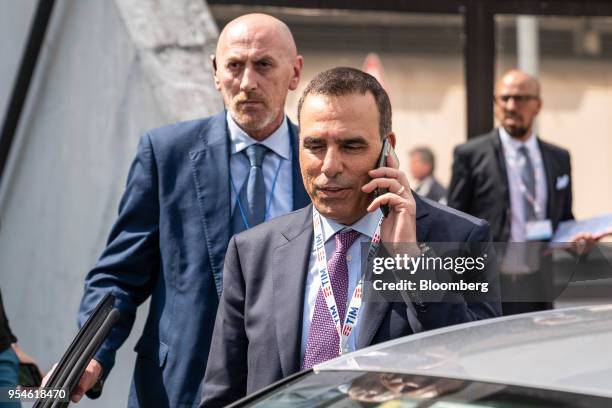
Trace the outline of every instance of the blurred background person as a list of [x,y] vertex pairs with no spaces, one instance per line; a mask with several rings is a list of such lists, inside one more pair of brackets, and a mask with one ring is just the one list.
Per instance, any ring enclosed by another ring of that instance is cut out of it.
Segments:
[[495,99],[495,114],[500,126],[488,133],[458,146],[455,150],[448,196],[448,205],[489,221],[495,242],[523,242],[527,240],[527,222],[534,220],[550,220],[554,229],[560,221],[573,219],[570,156],[567,150],[545,142],[535,135],[533,125],[542,105],[539,82],[533,77],[519,70],[512,70],[505,73],[496,86]]
[[[561,221],[573,219],[572,208],[571,172],[569,151],[540,140],[534,132],[534,122],[542,106],[539,81],[527,73],[517,70],[510,70],[497,82],[495,90],[495,115],[500,125],[489,133],[458,146],[455,150],[448,196],[448,205],[489,221],[494,242],[525,242],[552,238],[552,232]],[[512,314],[553,308],[552,302],[542,298],[539,288],[550,287],[550,272],[540,265],[539,250],[536,244],[524,245],[509,244],[501,268],[502,300],[514,299],[519,292],[527,297],[520,302],[503,302],[503,314]],[[528,230],[539,223],[547,232],[535,238]],[[512,259],[513,265],[507,264]]]
[[[494,242],[524,243],[550,240],[560,222],[573,219],[572,206],[572,187],[570,155],[567,150],[541,140],[534,131],[534,122],[542,106],[539,80],[525,72],[514,69],[505,73],[496,85],[495,98],[495,114],[500,126],[485,134],[455,148],[447,205],[489,221]],[[513,260],[513,265],[506,270],[508,276],[521,274],[521,282],[516,291],[509,290],[511,300],[520,292],[535,290],[532,295],[520,302],[507,302],[503,304],[504,315],[552,308],[552,300],[540,292],[540,288],[549,288],[552,281],[550,270],[540,264],[540,253],[538,244],[524,245],[509,245],[507,249],[518,252],[507,253],[504,261]],[[593,236],[580,236],[575,238],[592,242]],[[504,268],[502,264],[502,292],[504,285]],[[518,280],[516,276],[508,278],[513,284]]]
[[409,152],[409,166],[411,176],[419,183],[413,190],[418,194],[422,196],[446,205],[446,190],[434,176],[435,166],[435,156],[432,150],[425,146],[420,146],[413,149]]

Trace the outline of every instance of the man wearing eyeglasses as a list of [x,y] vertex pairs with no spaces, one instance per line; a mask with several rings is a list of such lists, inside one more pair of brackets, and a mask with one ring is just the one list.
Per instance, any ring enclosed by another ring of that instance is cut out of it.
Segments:
[[[541,140],[535,133],[533,124],[542,106],[539,81],[521,70],[510,70],[496,83],[495,100],[495,114],[500,126],[487,133],[455,148],[451,182],[448,194],[448,205],[490,222],[494,242],[539,242],[549,240],[560,222],[572,219],[572,191],[570,155],[567,150]],[[543,279],[549,284],[551,275],[545,272],[540,262],[537,244],[510,244],[507,249],[518,251],[512,256],[507,252],[506,260],[515,262],[507,268],[517,273],[524,282],[531,282],[519,290],[531,289]],[[529,301],[503,303],[504,315],[552,308],[551,299],[537,295]],[[594,238],[589,234],[581,234],[573,239],[593,244]],[[516,282],[516,275],[510,279]]]

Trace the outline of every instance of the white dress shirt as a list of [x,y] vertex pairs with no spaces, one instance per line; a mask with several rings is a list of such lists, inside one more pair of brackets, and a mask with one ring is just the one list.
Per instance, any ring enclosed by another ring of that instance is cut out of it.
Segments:
[[[238,126],[228,111],[227,116],[227,121],[230,140],[230,173],[233,185],[231,189],[231,212],[235,209],[237,192],[239,193],[243,184],[247,181],[250,168],[249,159],[241,152],[251,145],[257,143],[265,145],[270,151],[266,152],[263,160],[262,167],[266,192],[266,208],[270,208],[266,215],[266,220],[291,212],[293,208],[292,163],[292,153],[288,120],[286,116],[278,129],[263,141],[259,142],[252,138]],[[271,194],[275,178],[274,192]]]
[[430,191],[432,187],[434,180],[433,175],[428,175],[430,176],[425,177],[414,190],[416,193],[422,196],[426,197],[427,195]]
[[547,198],[547,187],[546,176],[541,153],[536,137],[533,133],[524,143],[511,137],[503,128],[499,128],[499,132],[504,154],[510,196],[511,214],[511,223],[510,242],[526,242],[525,202],[523,194],[521,190],[521,179],[520,154],[518,150],[521,146],[525,146],[534,168],[535,176],[535,191],[536,195],[535,200],[541,210],[535,214],[538,220],[542,220],[546,218]]
[[[360,243],[365,242],[370,242],[374,234],[379,221],[382,216],[382,212],[378,210],[367,214],[348,228],[357,231],[360,235],[347,251],[348,281],[347,302],[349,302],[361,275],[361,256]],[[319,273],[315,260],[315,253],[313,247],[309,262],[309,267],[305,289],[305,295],[303,313],[302,338],[301,345],[301,362],[305,353],[311,322],[314,312],[317,296],[321,285]],[[331,258],[335,250],[335,242],[334,235],[347,227],[321,215],[321,222],[327,260]],[[357,336],[359,331],[360,321],[358,316],[357,323],[349,337],[347,346],[351,351],[355,350]]]

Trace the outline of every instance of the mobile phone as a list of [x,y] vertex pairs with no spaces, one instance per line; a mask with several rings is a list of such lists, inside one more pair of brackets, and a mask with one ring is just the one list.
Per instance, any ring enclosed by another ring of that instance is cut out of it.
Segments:
[[[385,167],[387,166],[387,158],[390,154],[394,158],[397,163],[400,163],[394,149],[390,142],[388,138],[384,138],[383,144],[376,168]],[[379,188],[375,190],[375,197],[378,197],[388,192],[388,189],[383,188]],[[382,212],[384,217],[388,216],[390,209],[388,205],[381,205],[380,208]]]

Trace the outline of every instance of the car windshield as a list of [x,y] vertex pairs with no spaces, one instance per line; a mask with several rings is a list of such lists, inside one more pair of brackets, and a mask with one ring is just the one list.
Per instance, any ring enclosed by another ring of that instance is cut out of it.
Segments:
[[427,376],[390,373],[346,371],[323,371],[309,374],[276,388],[272,391],[242,406],[274,408],[325,407],[365,407],[398,408],[426,407],[431,408],[459,408],[492,407],[500,408],[531,407],[545,408],[550,407],[612,407],[612,399],[563,392]]

